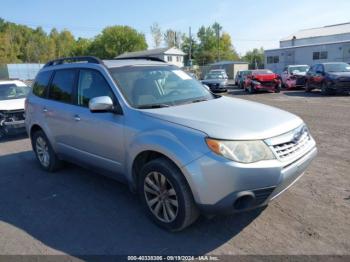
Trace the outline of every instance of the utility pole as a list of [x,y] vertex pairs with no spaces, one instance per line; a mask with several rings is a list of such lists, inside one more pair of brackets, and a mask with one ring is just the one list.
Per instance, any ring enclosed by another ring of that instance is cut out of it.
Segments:
[[216,31],[217,39],[217,52],[218,54],[217,53],[218,59],[218,63],[220,60],[220,27],[218,26]]
[[189,46],[189,57],[188,61],[190,69],[192,66],[192,40],[191,31],[191,27],[189,27],[189,43],[190,41]]

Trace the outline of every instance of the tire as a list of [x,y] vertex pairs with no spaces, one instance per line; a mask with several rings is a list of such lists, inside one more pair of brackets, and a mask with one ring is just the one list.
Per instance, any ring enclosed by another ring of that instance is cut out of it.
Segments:
[[334,93],[333,91],[328,88],[326,83],[324,81],[321,86],[321,94],[324,95],[330,95]]
[[250,94],[254,94],[256,92],[254,87],[255,86],[251,85],[248,87],[248,91]]
[[282,87],[279,86],[275,87],[275,91],[274,89],[275,93],[280,93],[281,89],[281,88]]
[[154,222],[161,227],[170,231],[178,231],[182,230],[195,222],[199,215],[198,209],[194,201],[192,193],[186,179],[176,165],[166,158],[159,158],[149,162],[141,169],[138,187],[139,194],[143,208]]
[[54,172],[58,170],[62,165],[62,163],[57,156],[54,151],[51,145],[44,132],[40,130],[35,132],[32,136],[32,146],[35,153],[37,159],[42,169],[49,172]]
[[309,92],[308,93],[312,91],[312,88],[310,86],[309,81],[306,80],[305,85],[305,92]]

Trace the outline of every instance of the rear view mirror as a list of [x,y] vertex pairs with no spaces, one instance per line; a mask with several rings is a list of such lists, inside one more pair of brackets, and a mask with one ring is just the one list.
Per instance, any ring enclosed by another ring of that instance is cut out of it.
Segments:
[[207,85],[203,84],[204,87],[209,91],[211,91],[209,87]]
[[114,111],[114,107],[112,99],[108,96],[100,96],[102,97],[97,97],[90,99],[89,103],[89,107],[90,111],[94,113],[103,112],[110,112]]

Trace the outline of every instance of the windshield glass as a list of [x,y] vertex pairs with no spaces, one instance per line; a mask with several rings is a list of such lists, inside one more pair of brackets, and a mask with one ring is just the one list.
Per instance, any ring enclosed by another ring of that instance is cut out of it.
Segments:
[[297,66],[293,67],[290,67],[289,70],[290,73],[294,73],[307,72],[309,70],[309,66]]
[[273,72],[269,70],[257,70],[253,71],[253,74],[273,74]]
[[332,64],[324,64],[325,71],[328,72],[350,72],[350,65],[345,63],[334,63]]
[[191,77],[183,71],[171,66],[131,66],[133,67],[111,68],[110,71],[112,76],[125,98],[131,106],[138,108],[147,108],[172,106],[186,103],[197,102],[212,99],[215,97],[199,82]]
[[27,86],[17,86],[14,84],[0,84],[0,100],[7,100],[14,99],[25,98],[26,97],[30,90],[31,89]]
[[224,79],[224,77],[223,73],[220,73],[215,72],[211,73],[208,73],[205,77],[205,79]]

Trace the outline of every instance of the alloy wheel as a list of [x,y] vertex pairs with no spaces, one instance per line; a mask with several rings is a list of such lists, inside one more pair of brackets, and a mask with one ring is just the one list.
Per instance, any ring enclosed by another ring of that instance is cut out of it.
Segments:
[[179,204],[177,195],[175,190],[173,186],[169,180],[162,174],[158,172],[153,171],[146,176],[144,180],[144,193],[147,204],[152,213],[161,221],[167,223],[171,223],[176,219],[178,212]]
[[50,164],[50,158],[48,145],[44,139],[40,136],[39,136],[36,141],[36,147],[35,145],[37,155],[40,162],[44,167],[48,167]]

